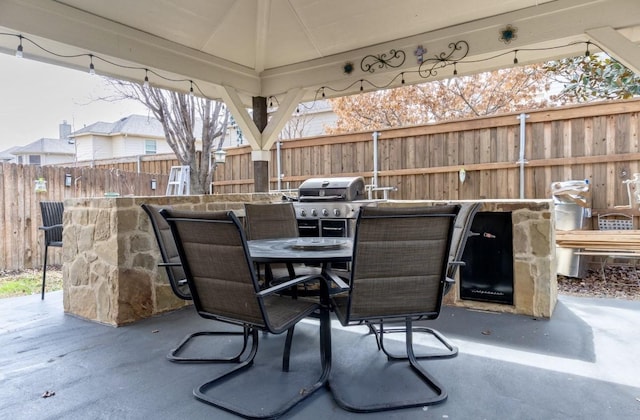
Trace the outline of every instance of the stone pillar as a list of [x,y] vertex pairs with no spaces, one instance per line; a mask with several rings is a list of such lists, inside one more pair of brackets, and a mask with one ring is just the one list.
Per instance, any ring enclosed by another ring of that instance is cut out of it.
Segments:
[[104,324],[119,326],[190,304],[173,295],[164,267],[157,267],[161,260],[154,234],[147,216],[139,205],[145,203],[161,205],[168,204],[175,207],[196,210],[234,210],[243,216],[243,203],[257,201],[279,201],[279,195],[259,194],[230,194],[168,197],[133,197],[76,199],[65,200],[63,240],[63,303],[65,312]]

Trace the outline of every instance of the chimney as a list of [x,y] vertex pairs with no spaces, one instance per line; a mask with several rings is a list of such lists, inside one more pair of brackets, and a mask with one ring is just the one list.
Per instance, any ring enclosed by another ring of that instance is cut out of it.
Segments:
[[68,139],[71,133],[71,125],[66,122],[68,121],[64,120],[63,120],[62,124],[59,125],[59,139]]

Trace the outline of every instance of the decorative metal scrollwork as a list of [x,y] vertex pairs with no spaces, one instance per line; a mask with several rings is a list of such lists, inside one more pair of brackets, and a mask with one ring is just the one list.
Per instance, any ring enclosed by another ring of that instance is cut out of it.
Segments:
[[450,64],[454,64],[467,56],[469,51],[469,44],[465,41],[459,41],[454,43],[449,44],[450,52],[442,52],[434,57],[432,58],[425,58],[419,67],[418,70],[420,77],[425,78],[437,76],[437,69],[443,68]]
[[398,68],[404,64],[406,56],[403,50],[390,49],[389,53],[390,57],[385,53],[376,56],[370,55],[365,56],[361,61],[361,70],[365,72],[374,73],[375,71],[375,66],[380,69],[387,67],[394,68]]

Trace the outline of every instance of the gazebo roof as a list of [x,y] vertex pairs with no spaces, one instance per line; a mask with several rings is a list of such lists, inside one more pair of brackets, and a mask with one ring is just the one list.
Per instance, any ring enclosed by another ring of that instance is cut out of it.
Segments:
[[[592,41],[637,71],[640,66],[640,54],[636,43],[640,38],[640,3],[635,0],[482,0],[433,1],[415,0],[224,0],[208,1],[186,0],[0,0],[0,33],[21,34],[59,55],[86,54],[80,57],[67,58],[48,53],[24,41],[25,56],[87,70],[91,53],[97,72],[131,80],[143,81],[146,68],[178,83],[148,73],[150,81],[159,86],[188,92],[191,79],[201,93],[212,98],[225,98],[230,87],[247,106],[255,96],[281,98],[293,89],[302,89],[298,100],[310,100],[322,93],[330,97],[374,89],[385,85],[396,86],[426,80],[416,73],[419,63],[415,52],[420,46],[425,49],[424,60],[451,53],[451,44],[462,41],[468,45],[468,52],[455,68],[459,75],[513,65],[513,50],[518,49],[519,63],[534,62],[586,52],[584,41]],[[0,36],[0,51],[13,54],[18,44],[17,37]],[[513,40],[506,39],[502,34],[509,24],[515,31]],[[451,76],[451,67],[428,77],[433,78]],[[582,43],[567,47],[548,49],[577,41]],[[462,55],[460,51],[451,58],[455,61]],[[102,59],[120,64],[115,67]],[[353,72],[344,71],[352,64]],[[403,57],[393,57],[399,50]]]
[[[513,66],[516,56],[521,64],[577,55],[601,48],[635,71],[640,73],[640,1],[633,0],[299,0],[0,0],[0,52],[13,54],[21,44],[25,56],[87,71],[91,63],[96,72],[122,79],[142,82],[146,75],[155,86],[224,100],[252,147],[257,192],[268,188],[268,167],[258,162],[270,160],[269,151],[298,104],[302,102],[449,77],[455,72],[460,75]],[[267,98],[277,104],[277,111],[266,118]],[[253,106],[258,125],[245,110]]]

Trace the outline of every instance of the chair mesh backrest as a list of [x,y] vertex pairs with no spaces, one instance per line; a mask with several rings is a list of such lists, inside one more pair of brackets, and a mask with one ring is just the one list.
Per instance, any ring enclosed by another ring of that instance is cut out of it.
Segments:
[[[481,207],[481,203],[463,203],[455,220],[450,252],[450,257],[449,261],[461,261],[470,231],[472,223],[476,214]],[[456,264],[452,264],[448,266],[447,275],[450,278],[454,278],[456,273],[460,266]]]
[[43,227],[48,227],[60,225],[50,230],[45,230],[45,244],[48,245],[56,243],[62,244],[63,219],[64,207],[63,202],[40,202],[40,204]]
[[297,237],[299,234],[293,203],[288,203],[268,204],[245,204],[245,220],[247,239],[251,240],[264,239],[273,239],[291,237]]
[[[169,225],[160,213],[161,208],[169,208],[166,206],[161,207],[148,204],[142,204],[142,207],[148,215],[153,229],[160,252],[163,263],[181,263],[177,248]],[[186,277],[182,265],[177,266],[166,266],[166,270],[170,285],[174,293],[180,298],[186,300],[191,300],[191,294],[188,286],[186,282],[182,282]]]
[[229,321],[261,326],[265,325],[261,304],[256,294],[259,289],[253,267],[249,257],[241,225],[232,212],[198,212],[163,209],[161,214],[166,218],[170,225],[192,294],[195,307],[202,315]]
[[356,231],[351,281],[351,295],[349,313],[349,320],[402,317],[413,315],[420,316],[435,317],[439,314],[448,262],[454,220],[459,210],[459,206],[435,206],[418,208],[372,208],[366,207],[360,210]]

